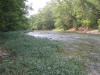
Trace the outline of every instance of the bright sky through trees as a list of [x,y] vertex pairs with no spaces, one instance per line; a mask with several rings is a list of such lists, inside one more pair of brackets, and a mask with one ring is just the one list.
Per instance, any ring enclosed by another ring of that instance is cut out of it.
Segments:
[[31,13],[29,14],[36,14],[37,13],[39,9],[44,7],[48,1],[51,1],[49,0],[28,0],[28,5],[33,7],[34,10],[29,12]]

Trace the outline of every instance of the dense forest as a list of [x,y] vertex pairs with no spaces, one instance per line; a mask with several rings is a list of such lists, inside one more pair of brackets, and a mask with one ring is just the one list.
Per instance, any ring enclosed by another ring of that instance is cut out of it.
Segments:
[[54,29],[63,30],[68,30],[72,28],[74,28],[76,30],[81,30],[96,29],[100,29],[100,0],[53,0],[49,1],[45,7],[40,9],[37,14],[33,15],[29,18],[26,17],[28,6],[25,5],[25,1],[27,0],[22,0],[18,1],[14,0],[0,0],[0,15],[1,13],[0,22],[0,31],[7,31],[23,29],[29,29],[27,28],[42,30],[50,30]]
[[49,1],[45,7],[39,10],[39,13],[32,16],[31,17],[29,22],[33,30],[34,29],[47,29],[45,30],[49,29],[49,30],[57,28],[55,29],[58,29],[67,30],[71,28],[74,28],[76,30],[83,30],[81,29],[85,30],[83,29],[88,30],[90,28],[94,29],[98,29],[99,28],[100,30],[100,0],[53,0]]

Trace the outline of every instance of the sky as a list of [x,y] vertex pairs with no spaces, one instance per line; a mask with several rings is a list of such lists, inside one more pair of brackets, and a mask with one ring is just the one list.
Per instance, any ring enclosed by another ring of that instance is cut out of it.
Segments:
[[39,9],[44,7],[48,1],[51,1],[49,0],[28,0],[27,5],[31,6],[33,9],[33,10],[29,12],[31,14],[29,15],[36,14],[37,13]]

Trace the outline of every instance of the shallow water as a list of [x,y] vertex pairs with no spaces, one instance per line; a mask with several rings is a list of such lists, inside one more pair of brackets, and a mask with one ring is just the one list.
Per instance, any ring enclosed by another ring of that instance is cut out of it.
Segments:
[[72,33],[62,32],[46,31],[35,31],[27,33],[27,34],[31,36],[43,38],[47,38],[53,40],[58,40],[63,42],[65,46],[65,49],[63,53],[62,54],[66,56],[79,55],[86,57],[88,60],[87,59],[88,64],[86,65],[91,72],[92,74],[90,75],[100,75],[100,35],[98,34],[99,35],[95,34],[86,34]]

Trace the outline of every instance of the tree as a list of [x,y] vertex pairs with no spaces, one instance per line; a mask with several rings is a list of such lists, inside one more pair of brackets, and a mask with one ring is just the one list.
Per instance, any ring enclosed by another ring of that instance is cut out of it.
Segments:
[[26,23],[27,18],[25,17],[26,11],[25,7],[26,8],[25,4],[25,0],[0,0],[0,31],[7,31],[19,29],[23,28]]
[[48,4],[42,9],[40,11],[37,15],[36,13],[37,17],[33,22],[34,22],[33,25],[39,29],[44,29],[59,28],[65,30],[72,28],[78,29],[83,27],[86,28],[92,28],[96,27],[94,28],[98,27],[97,20],[100,19],[100,0],[50,0],[52,1],[48,2]]
[[[56,2],[56,7],[54,16],[56,17],[56,24],[55,22],[56,27],[60,27],[64,29],[65,30],[73,27],[77,28],[83,26],[82,24],[84,24],[80,21],[87,20],[88,19],[91,23],[87,26],[91,27],[96,26],[97,25],[96,21],[97,22],[98,17],[100,17],[99,13],[100,11],[100,9],[97,8],[97,5],[99,8],[100,5],[98,4],[100,1],[99,2],[97,1],[96,3],[90,0],[55,0],[59,2]],[[84,25],[86,26],[88,25]]]
[[30,22],[33,29],[47,29],[45,30],[49,29],[50,30],[54,28],[54,20],[52,16],[52,11],[48,8],[51,8],[47,5],[46,7],[40,10],[39,9],[39,13],[35,15],[32,15],[31,20],[31,22]]

